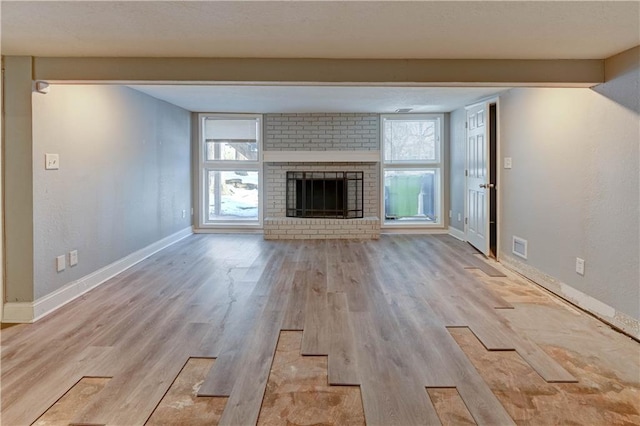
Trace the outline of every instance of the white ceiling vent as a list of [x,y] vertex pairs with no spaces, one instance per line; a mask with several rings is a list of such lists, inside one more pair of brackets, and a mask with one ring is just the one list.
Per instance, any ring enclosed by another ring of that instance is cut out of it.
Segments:
[[528,244],[527,240],[524,239],[516,236],[513,236],[512,245],[512,253],[522,258],[527,259]]

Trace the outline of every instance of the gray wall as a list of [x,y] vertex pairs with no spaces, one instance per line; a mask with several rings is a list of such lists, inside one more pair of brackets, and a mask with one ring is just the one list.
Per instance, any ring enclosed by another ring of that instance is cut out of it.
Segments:
[[[635,70],[592,90],[588,89],[513,89],[500,98],[500,124],[502,156],[513,157],[512,170],[502,170],[501,193],[502,208],[501,245],[503,255],[510,256],[511,239],[513,235],[528,239],[529,253],[527,264],[636,319],[640,318],[640,237],[639,174],[640,116],[630,105],[638,105],[640,72],[637,65]],[[575,273],[575,257],[586,259],[585,276]]]
[[[449,114],[449,127],[450,131],[449,146],[449,162],[450,190],[449,205],[452,215],[449,221],[449,226],[464,232],[464,215],[465,179],[465,157],[466,131],[465,127],[466,115],[466,111],[463,107],[454,111]],[[460,220],[457,219],[460,214]]]
[[[49,94],[33,96],[34,291],[36,299],[190,225],[191,191],[190,112],[125,87],[80,85],[52,85]],[[76,248],[79,253],[79,264],[57,274],[55,267],[55,256],[66,254]],[[44,153],[59,153],[60,170],[44,170]],[[186,217],[182,218],[182,210],[186,210]]]

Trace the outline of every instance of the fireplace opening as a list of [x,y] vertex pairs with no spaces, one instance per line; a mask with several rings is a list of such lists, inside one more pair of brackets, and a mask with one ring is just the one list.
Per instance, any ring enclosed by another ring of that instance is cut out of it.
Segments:
[[287,204],[286,217],[323,218],[363,218],[363,172],[286,172],[286,194]]

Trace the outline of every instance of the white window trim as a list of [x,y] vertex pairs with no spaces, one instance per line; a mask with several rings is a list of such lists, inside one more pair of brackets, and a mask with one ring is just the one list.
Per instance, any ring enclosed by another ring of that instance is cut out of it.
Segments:
[[[382,114],[380,117],[380,146],[381,150],[380,161],[380,203],[381,229],[414,229],[418,228],[423,229],[431,228],[436,229],[445,229],[444,206],[444,183],[445,179],[444,146],[445,141],[444,136],[445,114],[441,114],[426,113],[424,114]],[[439,170],[438,182],[439,202],[437,217],[439,221],[436,223],[427,223],[419,220],[396,223],[386,221],[385,216],[385,195],[384,174],[385,170],[421,170],[424,169],[435,169]],[[438,120],[437,133],[437,137],[439,141],[436,154],[437,161],[431,161],[427,160],[420,162],[401,162],[385,163],[385,145],[384,141],[385,121],[402,120],[408,119],[427,120]]]
[[[213,229],[222,228],[230,230],[234,228],[243,229],[262,229],[263,223],[263,197],[264,193],[263,168],[263,118],[262,114],[198,113],[198,186],[197,190],[198,202],[198,229]],[[205,193],[207,186],[205,172],[210,170],[242,170],[258,172],[258,220],[242,220],[206,222],[206,209],[208,197]],[[259,132],[257,133],[258,161],[210,160],[205,160],[204,127],[204,118],[225,119],[255,119],[259,124]]]

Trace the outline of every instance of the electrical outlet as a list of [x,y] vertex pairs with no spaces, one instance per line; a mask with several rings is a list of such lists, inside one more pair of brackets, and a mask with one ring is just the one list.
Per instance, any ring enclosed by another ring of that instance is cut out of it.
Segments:
[[461,222],[462,220],[462,214],[460,213],[458,213],[458,221]]
[[65,255],[60,255],[62,256],[57,256],[56,261],[57,272],[60,272],[65,270],[66,266],[66,262]]
[[45,154],[45,169],[48,170],[55,170],[59,169],[59,155],[57,154]]
[[182,211],[182,218],[185,218],[186,216],[186,211],[184,208]]
[[576,258],[576,273],[577,273],[584,276],[585,270],[585,260],[580,258]]
[[76,250],[74,250],[69,252],[69,264],[70,266],[74,266],[78,264],[78,251]]
[[507,169],[511,169],[512,167],[512,158],[510,157],[505,157],[504,160],[504,168]]
[[452,218],[452,210],[449,210],[449,218]]

